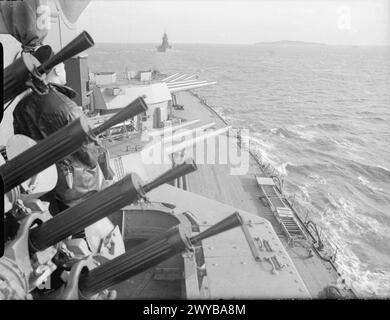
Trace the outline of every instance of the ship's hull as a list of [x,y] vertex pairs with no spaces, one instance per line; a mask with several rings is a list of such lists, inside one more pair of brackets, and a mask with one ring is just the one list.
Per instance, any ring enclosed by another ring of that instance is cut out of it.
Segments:
[[161,45],[156,47],[158,52],[165,52],[168,50],[166,49],[171,49],[172,47],[170,45],[166,46],[165,45]]

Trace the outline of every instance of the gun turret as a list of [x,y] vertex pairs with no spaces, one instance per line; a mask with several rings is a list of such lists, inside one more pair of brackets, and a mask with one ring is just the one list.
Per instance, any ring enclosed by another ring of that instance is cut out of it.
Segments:
[[196,170],[195,164],[192,162],[185,163],[170,170],[150,183],[143,186],[140,178],[134,173],[126,176],[118,182],[105,189],[90,196],[82,202],[64,211],[30,231],[29,239],[32,250],[36,251],[43,250],[65,239],[71,235],[81,231],[86,227],[98,221],[104,217],[118,210],[144,196],[146,192],[152,190],[160,185]]
[[236,212],[203,232],[193,237],[190,237],[184,233],[183,229],[177,226],[170,229],[165,233],[146,241],[125,253],[86,273],[81,274],[79,280],[79,293],[82,298],[87,298],[101,291],[119,283],[144,271],[170,258],[186,249],[190,249],[194,245],[205,239],[241,225],[242,221],[240,215]]
[[50,58],[52,51],[50,46],[43,46],[39,48],[32,55],[28,53],[23,53],[21,58],[18,59],[6,68],[4,70],[4,96],[3,103],[8,102],[27,89],[26,83],[29,75],[39,78],[48,73],[54,66],[91,47],[94,45],[94,41],[87,32],[83,31],[83,32],[52,57]]
[[143,98],[142,97],[138,97],[128,105],[100,126],[96,128],[92,131],[95,136],[97,136],[111,127],[122,122],[135,116],[147,110],[147,106]]

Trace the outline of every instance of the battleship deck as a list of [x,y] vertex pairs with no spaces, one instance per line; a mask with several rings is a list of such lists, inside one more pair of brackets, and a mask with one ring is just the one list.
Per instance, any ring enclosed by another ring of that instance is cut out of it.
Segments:
[[[320,292],[328,285],[336,283],[338,276],[336,271],[331,264],[323,260],[317,255],[310,256],[306,247],[311,245],[309,243],[304,246],[289,246],[286,238],[280,225],[269,207],[264,205],[258,197],[263,195],[256,182],[255,175],[261,175],[263,174],[255,160],[251,156],[249,170],[245,175],[230,175],[230,166],[227,164],[198,164],[198,170],[188,177],[188,190],[195,193],[252,213],[269,220],[296,266],[312,297],[317,297]],[[198,126],[212,122],[215,122],[215,127],[219,128],[227,126],[218,115],[210,109],[200,103],[197,98],[186,92],[182,92],[177,94],[178,101],[184,106],[184,110],[175,110],[175,116],[189,120],[200,119]]]

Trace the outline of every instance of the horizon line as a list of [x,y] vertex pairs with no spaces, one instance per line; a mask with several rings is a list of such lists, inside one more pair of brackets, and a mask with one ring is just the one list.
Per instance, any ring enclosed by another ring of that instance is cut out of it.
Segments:
[[[386,44],[385,43],[381,44],[341,44],[319,43],[309,41],[291,40],[279,40],[275,41],[267,41],[247,43],[228,43],[216,42],[218,43],[212,42],[182,42],[170,43],[172,46],[176,44],[179,45],[187,45],[191,44],[196,45],[263,45],[261,44],[268,45],[272,45],[273,43],[276,45],[280,42],[284,41],[299,42],[296,44],[286,44],[285,46],[303,45],[314,46],[365,46],[363,47],[372,46],[386,47],[390,46],[390,43]],[[157,42],[118,42],[100,41],[96,41],[96,44],[148,44],[157,46],[160,44]]]

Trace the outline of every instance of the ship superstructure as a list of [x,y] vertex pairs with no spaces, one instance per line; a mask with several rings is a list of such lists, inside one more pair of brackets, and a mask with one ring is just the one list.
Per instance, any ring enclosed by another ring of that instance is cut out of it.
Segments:
[[171,49],[172,48],[168,41],[168,37],[166,33],[164,33],[162,40],[162,41],[161,45],[157,47],[157,51],[160,52],[166,52],[167,49]]

